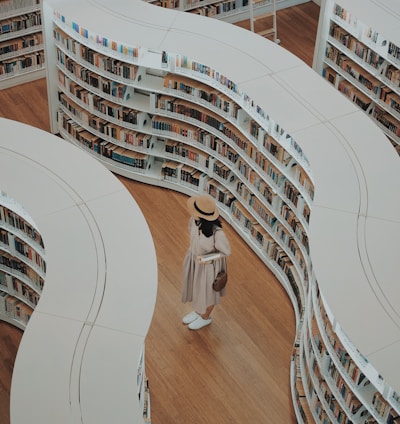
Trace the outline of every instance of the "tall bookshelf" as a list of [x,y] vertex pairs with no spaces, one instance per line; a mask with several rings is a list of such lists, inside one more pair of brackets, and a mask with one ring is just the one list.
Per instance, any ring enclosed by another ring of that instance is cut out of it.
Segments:
[[[300,60],[278,46],[250,32],[214,19],[151,6],[143,2],[121,1],[112,5],[112,13],[105,0],[86,1],[83,14],[78,0],[61,2],[46,0],[44,4],[45,33],[48,63],[48,89],[52,132],[59,134],[117,174],[191,195],[206,192],[215,198],[224,217],[272,271],[286,290],[292,302],[297,322],[291,366],[291,384],[294,408],[299,423],[348,422],[355,418],[385,423],[391,411],[400,411],[397,396],[400,378],[397,361],[400,350],[398,307],[394,302],[400,293],[392,282],[397,273],[395,255],[400,226],[397,212],[400,200],[396,184],[400,175],[397,155],[381,131],[353,104],[349,102]],[[353,383],[337,354],[338,345],[347,352],[357,372],[362,371],[365,376],[361,386]],[[350,400],[338,400],[337,373],[346,382]],[[362,307],[357,309],[361,319],[354,319],[354,298]],[[382,405],[383,415],[375,414],[378,399]],[[384,255],[394,259],[381,268]],[[374,162],[377,144],[382,161]],[[364,329],[374,329],[374,338]],[[352,410],[358,401],[362,409]]]
[[400,12],[398,6],[389,0],[382,1],[378,4],[371,0],[360,2],[349,0],[326,0],[322,6],[320,17],[313,67],[337,89],[364,111],[388,137],[395,148],[400,154]]
[[259,35],[266,36],[272,36],[276,41],[276,9],[283,9],[305,3],[309,0],[224,0],[223,1],[217,0],[145,0],[149,3],[164,8],[178,10],[207,17],[218,19],[232,23],[248,19],[271,17],[271,30]]
[[45,61],[42,28],[41,5],[40,0],[0,0],[0,89],[31,81],[45,76]]
[[44,285],[46,269],[45,252],[42,238],[32,219],[19,203],[5,193],[0,193],[0,256],[1,260],[0,269],[0,319],[24,330],[40,298]]
[[[38,262],[44,257],[42,243],[45,248],[45,280],[38,302],[29,300],[33,310],[27,325],[20,326],[20,317],[5,316],[7,321],[24,329],[13,370],[11,389],[10,410],[11,423],[33,422],[44,423],[80,422],[90,424],[151,422],[149,385],[147,381],[144,357],[145,339],[153,315],[157,288],[157,263],[151,234],[141,210],[123,184],[102,165],[69,143],[49,133],[18,122],[0,118],[0,178],[4,194],[0,199],[1,256],[12,253],[17,261],[28,261],[22,257],[26,253]],[[22,295],[24,288],[35,293],[40,290],[24,276],[6,268],[1,263],[0,290],[25,302],[29,302]],[[4,287],[3,273],[8,273],[5,278],[8,287]],[[33,249],[41,255],[35,257]]]

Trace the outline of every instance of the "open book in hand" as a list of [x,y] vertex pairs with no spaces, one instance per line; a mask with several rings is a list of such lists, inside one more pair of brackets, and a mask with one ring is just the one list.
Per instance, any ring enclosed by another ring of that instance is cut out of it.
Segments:
[[204,263],[213,261],[217,259],[221,258],[221,254],[218,252],[212,252],[214,253],[205,254],[207,255],[202,255],[199,260],[201,262],[199,263]]

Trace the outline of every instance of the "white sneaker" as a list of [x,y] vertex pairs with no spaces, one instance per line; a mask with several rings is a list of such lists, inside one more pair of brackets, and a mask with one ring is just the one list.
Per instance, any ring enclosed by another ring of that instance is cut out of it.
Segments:
[[211,318],[205,319],[203,319],[200,315],[199,317],[188,325],[188,328],[192,330],[198,330],[206,326],[211,324],[212,320]]
[[193,311],[183,317],[182,322],[185,324],[189,324],[196,320],[196,319],[200,317],[200,316],[197,312]]

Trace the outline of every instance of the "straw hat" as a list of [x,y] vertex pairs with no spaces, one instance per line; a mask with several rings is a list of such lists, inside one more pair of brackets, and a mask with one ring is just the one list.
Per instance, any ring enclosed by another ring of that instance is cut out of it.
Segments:
[[202,218],[208,221],[213,221],[218,218],[219,212],[214,199],[208,195],[202,195],[190,197],[187,201],[187,207],[191,215],[198,218]]

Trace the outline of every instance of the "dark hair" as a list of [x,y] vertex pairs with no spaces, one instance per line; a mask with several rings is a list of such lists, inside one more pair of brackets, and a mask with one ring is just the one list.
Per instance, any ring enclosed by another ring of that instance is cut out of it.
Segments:
[[206,220],[202,218],[197,218],[196,223],[203,234],[207,237],[209,237],[213,235],[216,226],[217,227],[222,228],[222,224],[220,220],[217,218],[216,220],[210,221]]

